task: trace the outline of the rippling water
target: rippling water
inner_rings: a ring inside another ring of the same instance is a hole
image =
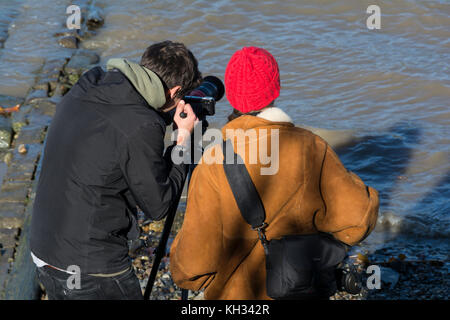
[[[105,24],[95,37],[83,43],[84,47],[96,50],[101,56],[101,65],[113,57],[125,57],[138,61],[145,48],[153,42],[169,39],[184,42],[197,56],[203,74],[215,74],[222,78],[229,58],[238,49],[244,46],[262,46],[276,57],[280,67],[282,88],[277,104],[291,115],[297,124],[328,129],[323,137],[331,139],[341,138],[337,150],[346,166],[361,176],[365,182],[380,191],[381,203],[379,224],[373,236],[403,234],[448,239],[450,227],[450,101],[450,2],[443,0],[416,1],[410,0],[376,1],[381,9],[381,30],[367,30],[367,7],[375,1],[352,0],[280,1],[211,1],[201,0],[155,1],[133,0],[128,1],[104,0],[95,2],[104,9]],[[52,35],[64,24],[66,1],[21,1],[0,2],[0,22],[8,20],[9,37],[0,53],[0,94],[24,96],[32,83],[36,72],[45,58],[60,51]],[[230,110],[229,104],[224,100],[218,104],[216,120],[221,126]]]

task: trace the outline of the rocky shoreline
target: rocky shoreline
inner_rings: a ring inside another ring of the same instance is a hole
[[[4,176],[0,180],[0,299],[38,299],[40,295],[35,277],[35,269],[30,257],[28,245],[28,232],[36,186],[40,171],[40,163],[47,129],[56,110],[56,105],[84,71],[96,65],[101,58],[93,51],[78,48],[78,43],[94,33],[93,29],[103,24],[98,8],[94,7],[91,1],[78,1],[84,18],[81,29],[68,32],[64,31],[54,35],[56,41],[65,49],[61,51],[60,57],[47,59],[39,71],[32,88],[24,99],[0,95],[0,161],[4,163]],[[67,37],[76,37],[76,46],[67,46]],[[2,43],[9,40],[4,36]]]

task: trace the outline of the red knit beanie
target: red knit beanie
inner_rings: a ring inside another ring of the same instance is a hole
[[[254,47],[245,47],[235,53],[231,58],[227,66],[225,74],[225,79],[226,95],[228,100],[232,107],[243,113],[260,110],[268,105],[279,96],[280,88],[280,81],[278,64],[272,55],[265,49]]]

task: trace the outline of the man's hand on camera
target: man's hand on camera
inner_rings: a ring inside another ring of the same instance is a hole
[[[177,105],[175,114],[174,118],[174,122],[178,130],[177,139],[177,145],[181,145],[186,146],[189,140],[194,127],[199,121],[194,112],[190,104],[185,104],[184,100],[180,100]],[[181,118],[180,115],[181,111],[187,114],[186,118]]]

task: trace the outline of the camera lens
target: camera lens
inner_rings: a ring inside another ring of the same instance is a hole
[[[224,96],[225,90],[224,86],[221,80],[214,76],[208,76],[203,79],[202,84],[197,88],[192,91],[188,95],[184,97],[184,101],[190,104],[199,119],[204,120],[205,116],[210,116],[215,114],[215,102],[220,100]]]
[[[361,292],[362,286],[361,281],[357,275],[351,272],[349,272],[344,275],[344,290],[349,293],[352,294],[357,294]]]
[[[337,269],[336,272],[336,279],[338,290],[347,292],[351,294],[357,294],[361,292],[362,288],[362,283],[361,278],[359,274],[346,269]]]
[[[219,101],[223,96],[225,91],[224,85],[220,79],[214,76],[208,76],[203,79],[203,80],[202,84],[195,90],[197,90],[201,91],[204,95],[205,96],[214,98],[215,101]]]

